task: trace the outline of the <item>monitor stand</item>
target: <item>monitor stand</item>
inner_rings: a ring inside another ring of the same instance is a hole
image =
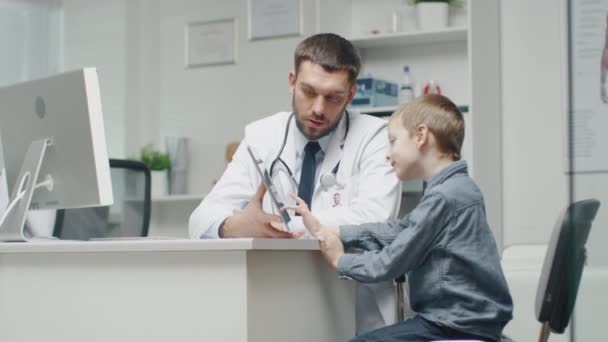
[[[33,193],[40,185],[46,185],[49,190],[52,190],[52,179],[48,179],[42,183],[36,183],[46,150],[52,143],[51,139],[46,139],[36,140],[31,143],[26,154],[20,171],[16,181],[13,187],[8,206],[0,223],[0,241],[11,242],[17,242],[28,241],[24,229],[25,220],[31,201]]]

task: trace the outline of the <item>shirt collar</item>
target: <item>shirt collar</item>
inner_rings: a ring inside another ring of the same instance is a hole
[[[290,129],[292,133],[294,138],[294,142],[296,153],[296,158],[300,158],[300,156],[304,153],[304,149],[306,145],[310,140],[304,136],[297,126],[296,121],[295,114],[294,114],[294,119]],[[321,148],[321,151],[325,154],[327,151],[328,146],[331,138],[337,129],[336,129],[329,134],[317,140]],[[339,123],[338,126],[339,127],[341,123]],[[342,121],[344,114],[341,120]]]
[[[467,164],[465,160],[459,160],[450,164],[441,170],[435,175],[431,178],[427,185],[427,190],[433,187],[442,183],[449,178],[458,173],[462,173],[467,174],[468,170]]]

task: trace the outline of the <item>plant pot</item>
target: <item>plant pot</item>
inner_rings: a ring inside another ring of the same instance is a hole
[[[442,29],[448,27],[448,4],[445,2],[424,2],[416,4],[417,20],[417,25],[419,30],[425,31]]]
[[[151,197],[154,198],[165,196],[168,194],[168,174],[167,170],[163,170],[159,171],[151,171]]]

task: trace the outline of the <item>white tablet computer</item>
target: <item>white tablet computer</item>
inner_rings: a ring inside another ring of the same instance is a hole
[[[285,204],[283,194],[279,194],[276,187],[275,187],[269,174],[265,167],[263,167],[263,161],[255,156],[251,148],[248,145],[247,148],[248,152],[257,170],[261,177],[263,183],[264,183],[274,205],[276,210],[279,212],[285,226],[288,231],[290,231],[289,227],[289,223],[291,220],[289,214],[285,211],[280,210]]]

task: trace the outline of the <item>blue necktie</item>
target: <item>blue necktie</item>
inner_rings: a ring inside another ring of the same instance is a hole
[[[314,142],[308,142],[305,148],[305,151],[302,168],[298,191],[298,196],[304,200],[307,204],[310,209],[311,207],[311,202],[314,189],[314,185],[316,168],[316,159],[315,154],[320,150],[320,146],[318,142],[312,141]]]

